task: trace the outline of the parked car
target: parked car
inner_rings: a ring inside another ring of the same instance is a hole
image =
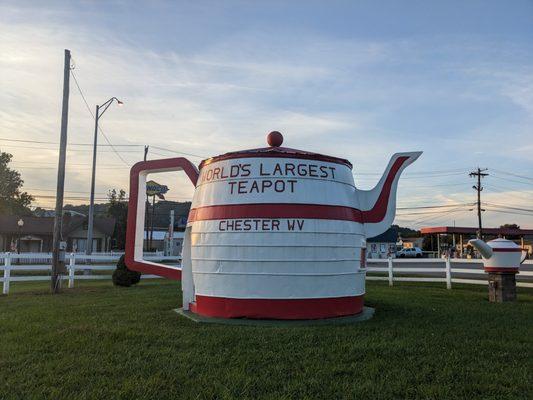
[[[424,255],[421,249],[417,247],[412,247],[414,248],[404,248],[397,252],[396,256],[400,258],[420,258]]]

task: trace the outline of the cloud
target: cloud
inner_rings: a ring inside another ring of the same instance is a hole
[[[0,94],[0,137],[50,141],[58,141],[62,90],[62,49],[71,48],[74,59],[76,75],[91,107],[115,95],[125,101],[125,107],[108,109],[100,124],[112,142],[118,144],[140,144],[139,148],[119,148],[129,164],[142,159],[144,144],[152,145],[150,157],[174,154],[154,147],[207,156],[240,149],[265,146],[265,133],[275,129],[284,132],[287,146],[344,157],[354,162],[357,183],[372,186],[395,151],[424,150],[424,154],[407,172],[419,172],[464,167],[465,176],[453,176],[422,180],[418,185],[427,187],[408,189],[414,180],[402,181],[399,201],[411,204],[462,202],[472,197],[467,171],[477,165],[506,164],[510,170],[533,170],[532,158],[526,150],[533,113],[532,63],[518,46],[480,43],[476,38],[444,37],[397,39],[369,39],[338,37],[326,32],[293,30],[277,33],[248,27],[234,30],[194,47],[194,37],[182,38],[190,42],[187,48],[148,46],[133,39],[135,27],[123,32],[114,30],[112,26],[98,26],[98,36],[73,7],[60,13],[56,7],[41,15],[27,7],[21,12],[12,4],[0,28],[0,71],[2,90]],[[98,154],[97,192],[104,193],[111,188],[126,188],[128,184],[128,167],[106,168],[122,163],[110,149],[101,147]],[[88,143],[92,140],[93,122],[73,82],[71,82],[69,137],[71,143]],[[67,190],[88,192],[91,158],[90,148],[70,146]],[[40,151],[6,146],[2,148],[14,152],[16,161],[54,168],[56,146],[42,145]],[[55,170],[21,168],[28,187],[50,189],[55,186]],[[167,179],[176,197],[185,198],[191,194],[190,186],[180,177],[179,185]],[[466,186],[463,192],[449,193],[453,187],[431,185],[456,183],[460,179]],[[497,49],[504,47],[506,58],[497,60]],[[513,194],[494,195],[507,201]],[[357,175],[361,172],[376,172],[375,176]],[[488,47],[493,49],[489,60],[485,54]],[[165,43],[165,36],[155,36]]]

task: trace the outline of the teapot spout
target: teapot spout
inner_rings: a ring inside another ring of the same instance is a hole
[[[374,237],[386,231],[390,226],[394,220],[396,211],[396,194],[399,177],[405,168],[416,160],[423,152],[407,152],[405,153],[397,153],[392,156],[386,169],[378,184],[372,190],[355,190],[355,200],[361,212],[361,219],[365,228],[366,237]]]
[[[490,246],[488,245],[483,241],[479,239],[471,239],[473,240],[469,240],[469,245],[470,244],[479,251],[479,252],[483,257],[484,258],[488,259],[489,258],[493,255],[493,252]]]

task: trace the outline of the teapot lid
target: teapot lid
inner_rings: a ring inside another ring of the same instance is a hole
[[[267,136],[268,147],[246,150],[230,152],[203,160],[199,165],[199,169],[212,163],[223,160],[241,158],[263,157],[280,158],[294,158],[328,162],[342,164],[352,169],[352,165],[348,160],[344,159],[296,149],[294,149],[280,146],[283,142],[283,137],[281,133],[277,131],[272,131]]]
[[[487,243],[491,248],[496,249],[520,249],[522,248],[513,241],[506,239],[502,238],[498,238],[493,240],[487,242]]]

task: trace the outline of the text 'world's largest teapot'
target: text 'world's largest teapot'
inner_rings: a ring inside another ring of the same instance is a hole
[[[354,184],[351,163],[344,159],[282,147],[283,138],[279,132],[271,132],[268,137],[269,147],[228,153],[202,161],[198,168],[184,157],[137,163],[131,170],[126,259],[128,267],[135,270],[182,280],[184,308],[205,316],[290,319],[312,319],[356,314],[362,311],[365,288],[365,258],[366,238],[375,236],[387,230],[395,218],[396,191],[400,173],[420,156],[421,152],[398,153],[392,157],[382,177],[374,189],[367,191],[357,189]],[[144,261],[142,257],[145,207],[145,184],[147,173],[184,170],[195,187],[184,240],[182,269]]]

